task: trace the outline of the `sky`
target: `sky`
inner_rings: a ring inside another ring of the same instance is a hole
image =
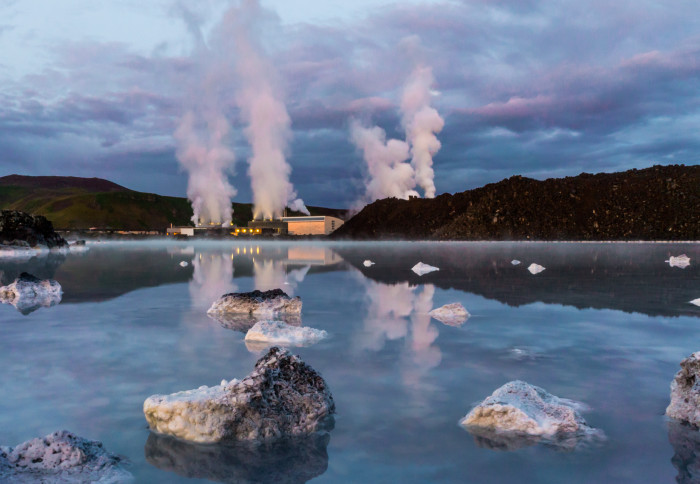
[[[287,156],[295,191],[309,205],[349,207],[363,194],[368,168],[349,137],[352,118],[380,126],[392,137],[404,137],[399,108],[403,86],[417,63],[431,67],[435,79],[433,104],[446,123],[438,136],[442,147],[433,160],[437,193],[456,193],[518,174],[539,179],[649,167],[655,164],[698,164],[700,160],[700,3],[695,0],[402,0],[356,0],[347,3],[324,0],[261,0],[271,14],[262,39],[278,73],[292,127]],[[185,197],[188,176],[177,161],[174,134],[201,77],[198,42],[213,42],[213,29],[233,0],[113,0],[105,3],[92,0],[0,0],[0,174],[98,176],[140,191]],[[251,154],[239,108],[224,99],[222,110],[232,128],[227,139],[237,161],[229,182],[236,190],[235,202],[252,200],[246,160]],[[237,78],[228,79],[233,97]],[[227,84],[219,94],[228,95]]]

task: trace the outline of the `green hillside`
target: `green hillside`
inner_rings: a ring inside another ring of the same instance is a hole
[[[56,229],[87,229],[94,227],[105,229],[130,230],[162,230],[171,225],[189,225],[193,213],[190,203],[186,198],[172,197],[134,191],[108,181],[97,178],[57,177],[36,177],[12,175],[0,178],[0,209],[13,209],[44,216],[51,221]],[[244,226],[252,217],[252,208],[250,204],[233,203],[233,223]],[[312,214],[338,216],[345,211],[318,207],[308,207]]]

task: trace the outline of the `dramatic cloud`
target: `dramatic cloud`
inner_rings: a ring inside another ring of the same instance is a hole
[[[349,118],[371,119],[386,139],[406,140],[406,121],[400,110],[406,79],[417,65],[430,66],[440,96],[429,98],[429,105],[445,122],[439,137],[440,149],[431,157],[436,193],[461,191],[516,174],[540,178],[672,163],[696,164],[700,158],[700,40],[695,19],[700,17],[700,4],[687,0],[633,0],[579,2],[571,0],[447,0],[441,1],[384,3],[382,8],[367,8],[363,16],[289,23],[262,13],[262,23],[252,22],[236,35],[247,36],[267,82],[259,87],[268,94],[271,144],[287,181],[273,191],[284,195],[272,204],[288,204],[291,184],[313,205],[348,206],[365,195],[366,162],[347,137]],[[105,176],[133,188],[175,195],[184,195],[186,175],[177,173],[174,134],[188,109],[191,89],[201,78],[203,55],[197,54],[197,42],[182,22],[172,22],[172,1],[137,9],[120,4],[119,11],[134,22],[156,26],[137,38],[106,28],[100,36],[99,22],[115,7],[101,6],[93,22],[85,21],[92,11],[83,0],[71,0],[83,17],[68,30],[39,29],[31,10],[20,1],[0,10],[2,20],[0,72],[0,172]],[[225,84],[227,102],[217,107],[230,125],[225,145],[242,159],[255,158],[246,126],[252,119],[252,99],[247,115],[235,96],[245,87],[235,77]],[[256,3],[213,1],[187,4],[193,10],[189,30],[201,32],[201,41],[208,46],[228,45],[232,54],[238,46],[211,42],[229,7],[255,10]],[[418,63],[402,49],[402,39],[419,35],[423,53]],[[232,180],[239,191],[235,200],[251,201],[250,181],[242,174]],[[51,7],[52,16],[60,16],[63,9]]]

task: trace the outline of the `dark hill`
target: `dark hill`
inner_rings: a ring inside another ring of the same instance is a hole
[[[0,209],[21,211],[46,217],[57,230],[98,228],[120,230],[162,230],[171,225],[189,225],[193,214],[190,202],[185,198],[164,196],[131,190],[104,179],[94,178],[10,175],[0,178]],[[233,223],[245,226],[252,217],[252,204],[233,203]],[[312,215],[330,215],[343,217],[345,210],[309,206]]]
[[[584,174],[573,177],[540,181],[517,176],[480,188],[451,195],[445,194],[433,199],[398,200],[394,198],[379,200],[367,206],[333,234],[333,238],[372,239],[472,240],[700,240],[700,166],[670,165],[616,173]]]
[[[98,178],[89,178],[54,176],[34,176],[8,175],[10,176],[0,177],[0,187],[10,186],[37,189],[50,189],[61,190],[68,189],[81,190],[90,193],[96,193],[122,191],[131,191],[128,189],[110,181]]]

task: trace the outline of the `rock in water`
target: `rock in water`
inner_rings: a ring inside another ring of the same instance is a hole
[[[537,274],[545,270],[546,268],[538,264],[534,263],[533,263],[528,267],[528,271],[532,274]]]
[[[50,307],[60,303],[62,296],[62,289],[59,283],[54,280],[41,280],[30,274],[23,272],[14,282],[6,286],[0,287],[0,302],[13,305],[22,313],[27,314],[41,307]]]
[[[700,372],[700,351],[692,354],[680,362],[681,370],[676,374],[671,386],[670,403],[666,410],[666,415],[672,418],[690,423],[697,426],[700,425],[700,389],[697,383]]]
[[[182,261],[178,264],[183,268],[188,266],[189,265],[187,261]]]
[[[227,313],[248,314],[264,316],[270,316],[278,313],[293,314],[301,314],[302,302],[299,297],[290,298],[285,292],[280,289],[276,289],[263,292],[258,290],[246,293],[231,293],[223,296],[212,304],[207,314],[220,314]]]
[[[324,379],[312,368],[304,363],[299,357],[277,347],[273,347],[256,364],[253,372],[241,381],[233,380],[211,388],[203,386],[198,389],[166,395],[154,395],[145,400],[143,409],[150,428],[157,432],[200,443],[229,442],[251,440],[269,440],[283,437],[303,435],[326,429],[332,419],[335,407],[332,396]]]
[[[447,325],[454,326],[459,326],[468,320],[470,313],[465,309],[461,303],[451,303],[436,309],[431,310],[428,314],[435,319]]]
[[[572,449],[578,445],[580,440],[600,439],[604,437],[601,431],[589,427],[579,412],[586,407],[582,404],[566,399],[562,399],[550,394],[543,389],[521,381],[512,381],[499,388],[466,415],[460,422],[470,432],[482,440],[482,443],[491,448],[510,450],[542,441],[557,448]]]
[[[519,265],[521,262],[519,260],[515,259],[511,261],[511,264],[514,265]]]
[[[375,263],[373,261],[369,260],[365,260],[363,263],[364,266],[366,267],[370,267],[374,265]]]
[[[108,453],[100,442],[88,440],[64,430],[53,433],[42,438],[36,438],[14,447],[0,447],[0,481],[22,483],[81,483],[85,482],[106,483],[129,482],[134,477],[121,467],[121,460],[118,456]]]
[[[67,246],[68,244],[61,236],[54,231],[52,223],[42,216],[37,215],[33,216],[23,212],[10,210],[2,210],[0,213],[0,243],[7,245],[19,245],[23,242],[32,247],[40,245],[50,248]]]
[[[691,301],[689,302],[692,304],[698,306],[700,306],[700,298],[697,298]]]
[[[682,254],[676,257],[671,256],[665,262],[669,264],[670,267],[675,267],[684,269],[690,265],[690,258],[686,254]]]
[[[330,440],[330,433],[324,432],[288,439],[282,439],[269,442],[239,442],[232,445],[200,444],[182,441],[171,437],[151,433],[147,440],[144,451],[147,461],[162,470],[176,473],[187,478],[207,479],[216,482],[243,484],[250,483],[301,484],[321,475],[327,470],[328,464],[327,446]]]
[[[245,337],[246,342],[250,341],[259,342],[270,344],[277,344],[295,346],[304,346],[314,344],[327,337],[328,332],[308,327],[300,327],[289,325],[282,321],[258,321],[253,327],[249,329]]]
[[[420,262],[419,261],[411,270],[420,276],[435,271],[439,271],[439,268]]]

